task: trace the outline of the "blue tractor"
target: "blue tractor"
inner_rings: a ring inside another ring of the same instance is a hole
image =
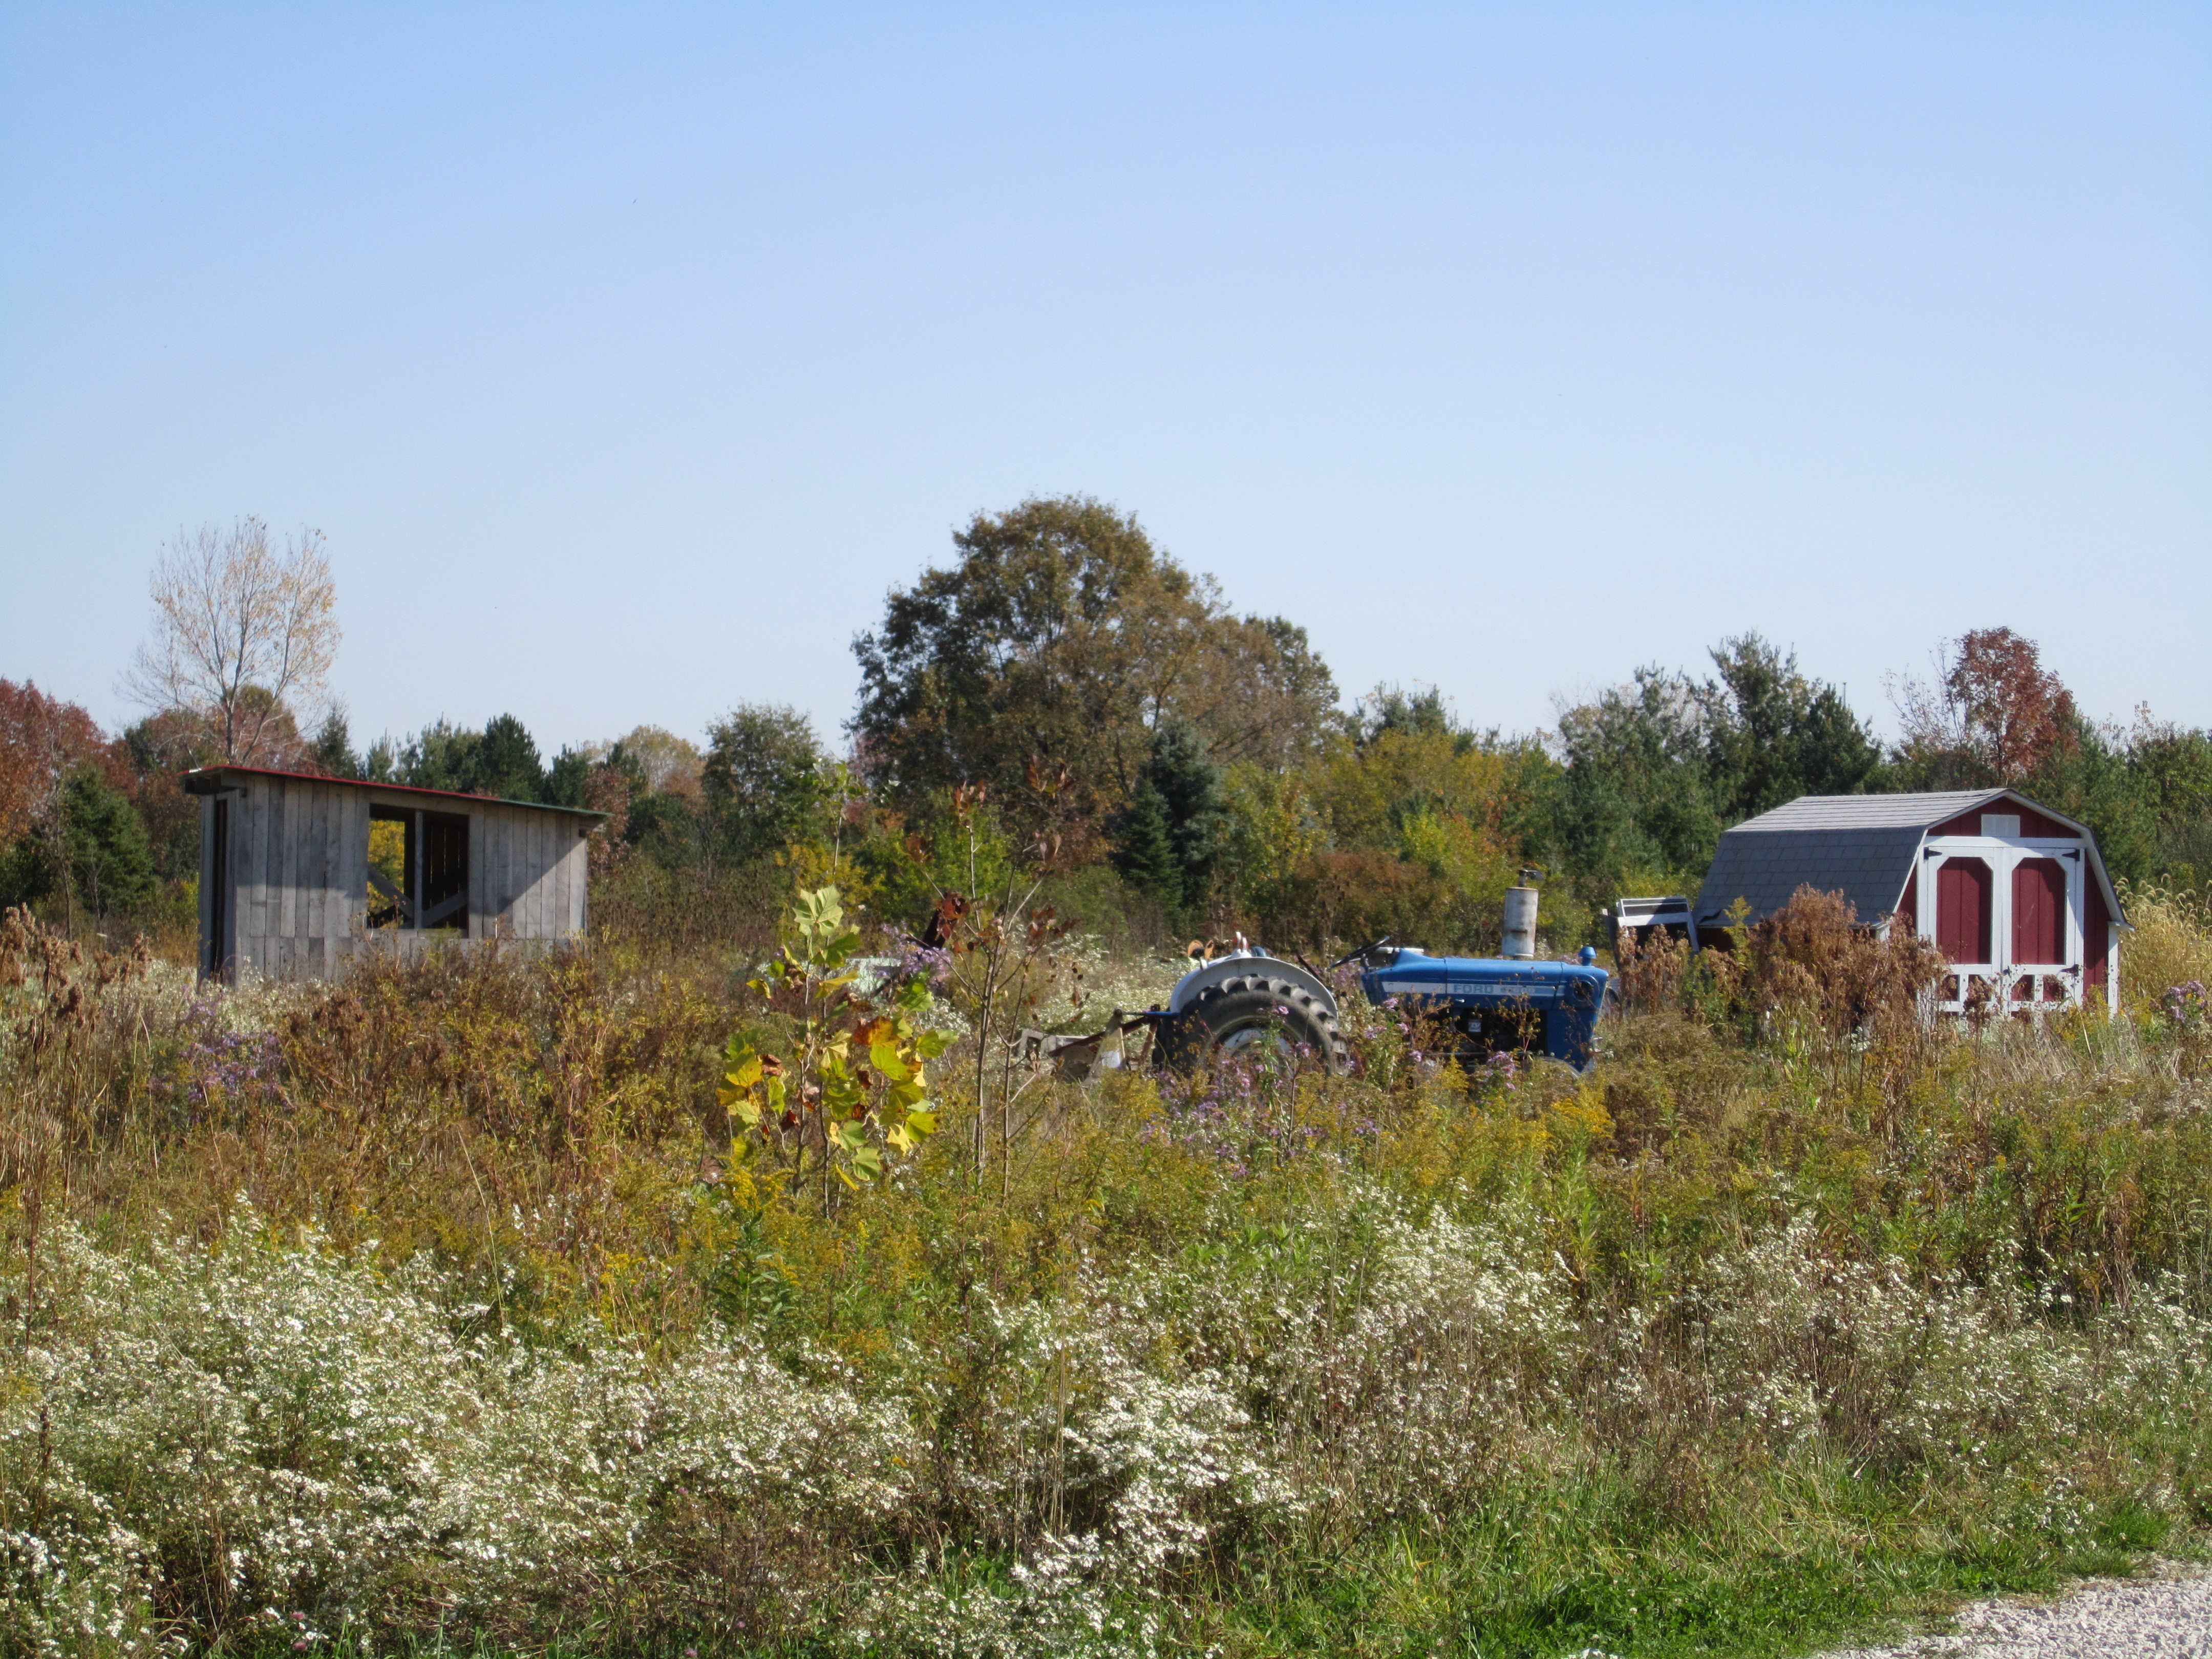
[[[1449,1030],[1452,1052],[1468,1071],[1500,1052],[1544,1054],[1583,1070],[1594,1060],[1595,1029],[1609,979],[1588,946],[1572,961],[1538,961],[1534,954],[1536,890],[1526,884],[1508,892],[1504,955],[1491,958],[1441,957],[1381,939],[1338,960],[1331,969],[1357,962],[1362,991],[1369,1001],[1418,1014]],[[1025,1033],[1033,1058],[1054,1060],[1064,1075],[1086,1075],[1121,1063],[1119,1033],[1149,1025],[1153,1063],[1182,1071],[1263,1044],[1286,1057],[1341,1072],[1350,1065],[1336,997],[1325,975],[1238,939],[1235,948],[1209,956],[1176,982],[1166,1006],[1131,1015],[1117,1011],[1105,1030],[1086,1038]]]
[[[1462,1064],[1479,1063],[1493,1054],[1519,1052],[1544,1054],[1583,1070],[1594,1060],[1596,1020],[1605,1001],[1608,974],[1595,965],[1595,951],[1586,945],[1574,961],[1540,961],[1526,958],[1436,957],[1410,947],[1370,951],[1359,981],[1369,1001],[1380,1005],[1392,999],[1451,1024]]]

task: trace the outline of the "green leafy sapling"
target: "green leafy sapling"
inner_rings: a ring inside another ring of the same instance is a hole
[[[850,1190],[882,1179],[938,1129],[938,1117],[928,1103],[926,1062],[941,1052],[948,1038],[915,1028],[932,1000],[926,982],[909,979],[878,997],[858,991],[860,933],[848,925],[838,889],[828,886],[799,894],[788,919],[791,942],[748,985],[766,1000],[781,1034],[755,1028],[732,1035],[724,1054],[725,1073],[717,1098],[743,1130],[732,1148],[740,1158],[763,1151],[787,1172],[794,1192],[818,1176],[825,1204],[832,1200],[831,1173]]]

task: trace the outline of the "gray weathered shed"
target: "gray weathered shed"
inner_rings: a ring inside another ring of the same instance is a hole
[[[380,783],[222,764],[187,773],[184,787],[202,798],[199,964],[204,974],[232,978],[241,969],[281,977],[319,977],[362,949],[414,950],[428,941],[465,939],[561,940],[580,937],[587,925],[586,879],[588,836],[605,813]]]
[[[1935,942],[1958,970],[1946,981],[1945,1003],[1962,1007],[1976,995],[2042,1006],[2116,998],[2118,933],[2128,926],[2091,831],[2008,789],[1990,790],[1800,798],[1725,831],[1692,909],[1701,933],[1727,926],[1731,908],[1741,898],[1753,922],[1784,906],[1801,886],[1842,894],[1862,923],[1887,925],[1898,919]]]

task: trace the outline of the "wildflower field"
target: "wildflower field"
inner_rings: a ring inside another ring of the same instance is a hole
[[[1907,1018],[1915,959],[1856,940],[1809,899],[1721,963],[1632,963],[1595,1069],[1440,1064],[1417,1011],[1347,1003],[1351,1076],[1255,1061],[1164,1084],[1133,1064],[1088,1084],[1030,1073],[930,951],[838,988],[854,942],[821,899],[786,919],[781,959],[613,936],[574,951],[369,961],[337,985],[213,989],[149,953],[100,956],[11,913],[0,936],[0,1647],[11,1653],[1325,1654],[1532,1656],[1784,1653],[1954,1598],[2194,1548],[2212,1513],[2211,929],[2193,898],[2135,893],[2124,1011],[1958,1031]],[[1159,994],[1175,967],[1045,938],[1071,1030]]]

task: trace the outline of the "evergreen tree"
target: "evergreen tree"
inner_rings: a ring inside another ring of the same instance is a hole
[[[1439,688],[1431,686],[1409,694],[1398,685],[1379,686],[1362,701],[1352,721],[1352,734],[1363,750],[1390,732],[1450,737],[1455,750],[1462,754],[1478,744],[1477,733],[1458,725]]]
[[[153,897],[158,887],[153,855],[143,822],[129,801],[92,767],[73,771],[64,785],[58,815],[46,827],[19,840],[0,860],[0,905],[21,904],[52,895],[67,883],[79,902],[99,915],[129,914]]]
[[[1182,871],[1174,844],[1166,805],[1158,787],[1148,779],[1140,781],[1129,804],[1116,819],[1113,864],[1132,885],[1157,896],[1171,912],[1181,909],[1184,897]]]
[[[482,734],[457,726],[441,717],[408,738],[400,746],[393,763],[392,781],[416,787],[469,793],[479,770],[477,751],[482,743]]]
[[[41,837],[26,834],[0,849],[0,910],[29,903],[50,892],[52,885],[52,863]]]
[[[1187,724],[1170,720],[1156,730],[1151,755],[1140,780],[1160,798],[1180,890],[1186,903],[1196,905],[1205,901],[1220,853],[1226,826],[1226,805],[1220,773],[1199,734]]]
[[[524,724],[512,714],[504,714],[487,722],[477,747],[471,787],[475,792],[509,799],[536,801],[544,798],[545,777],[538,746]]]
[[[544,798],[547,804],[579,808],[586,806],[586,787],[593,763],[590,755],[565,744],[550,767],[546,770]]]
[[[1710,860],[1723,830],[1803,794],[1856,793],[1875,779],[1880,750],[1838,689],[1802,675],[1795,660],[1753,633],[1725,641],[1710,653],[1720,678],[1701,683],[1653,665],[1637,670],[1632,683],[1563,714],[1559,732],[1566,769],[1551,796],[1555,812],[1553,841],[1594,901],[1602,902],[1611,884],[1632,870],[1642,878],[1697,879]]]
[[[637,848],[663,869],[689,869],[702,863],[708,851],[701,812],[688,799],[665,792],[633,791],[623,827],[623,841]]]
[[[1567,767],[1555,799],[1559,813],[1557,840],[1575,874],[1601,888],[1623,869],[1698,872],[1711,859],[1722,827],[1710,793],[1706,758],[1707,714],[1698,687],[1681,676],[1651,666],[1637,669],[1632,686],[1607,690],[1594,703],[1567,711],[1561,718],[1559,738]]]
[[[1784,655],[1754,632],[1725,641],[1711,653],[1721,678],[1703,687],[1710,793],[1725,824],[1759,815],[1802,794],[1857,793],[1881,757],[1869,728],[1855,715],[1837,688],[1807,678],[1798,669],[1794,653]]]
[[[2101,856],[2112,876],[2135,884],[2151,879],[2159,875],[2160,824],[2156,789],[2148,777],[2130,763],[2129,756],[2080,713],[2069,710],[2069,732],[2047,747],[2036,770],[2016,783],[2027,797],[2086,824],[2095,836]]]
[[[127,799],[92,768],[76,772],[65,786],[63,814],[68,872],[83,902],[98,914],[127,913],[141,906],[154,895],[156,885],[152,853],[142,821]]]
[[[1128,805],[1113,820],[1114,865],[1133,884],[1159,896],[1171,910],[1205,902],[1224,842],[1228,815],[1221,775],[1198,732],[1186,723],[1170,720],[1154,731],[1149,757],[1140,771]]]
[[[2157,825],[2154,861],[2160,880],[2170,885],[2202,890],[2212,885],[2212,731],[2190,729],[2151,719],[2147,710],[2141,714],[2127,744],[2127,766],[2139,789],[2154,807]]]
[[[308,745],[308,751],[317,769],[325,776],[355,779],[362,777],[362,763],[351,746],[347,714],[343,705],[333,705]]]
[[[510,714],[490,720],[481,732],[456,726],[441,717],[407,739],[393,756],[384,741],[371,748],[366,769],[370,777],[421,787],[529,801],[543,800],[547,781],[538,747],[524,723]]]

